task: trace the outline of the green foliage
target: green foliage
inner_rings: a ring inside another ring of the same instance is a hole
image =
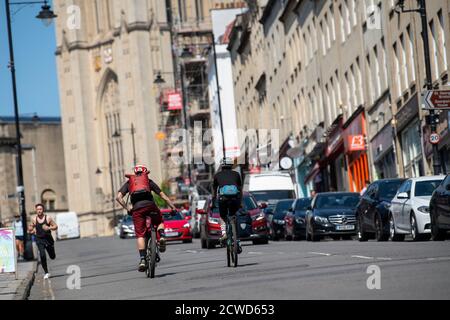
[[[159,208],[168,208],[167,203],[159,196],[155,194],[153,194],[154,199],[156,204]],[[167,181],[164,181],[161,185],[160,187],[162,191],[163,192],[168,196],[170,196],[170,190],[169,185]]]

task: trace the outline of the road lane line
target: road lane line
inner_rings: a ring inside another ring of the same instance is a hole
[[[330,256],[333,254],[327,253],[313,252],[309,252],[309,254],[313,254],[325,256]]]
[[[375,259],[379,260],[390,261],[392,260],[392,258],[379,257]]]
[[[260,255],[264,253],[260,252],[248,252],[248,254],[251,254]]]
[[[365,259],[368,260],[372,260],[375,258],[371,257],[361,256],[355,255],[350,256],[353,258]]]

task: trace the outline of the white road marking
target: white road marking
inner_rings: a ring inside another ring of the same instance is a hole
[[[327,253],[313,252],[309,252],[309,254],[313,254],[326,256],[330,256],[333,254]]]
[[[195,250],[186,250],[187,253],[197,253],[197,251]]]
[[[380,260],[390,261],[393,259],[391,258],[379,257],[375,259]]]
[[[248,252],[248,254],[251,254],[260,255],[264,253],[260,252]]]
[[[350,256],[353,258],[365,259],[370,260],[375,259],[372,257],[361,256],[355,255]]]

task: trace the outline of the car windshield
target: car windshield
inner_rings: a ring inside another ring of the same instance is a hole
[[[164,221],[170,221],[183,220],[183,216],[178,212],[176,214],[172,216],[173,215],[168,214],[164,214],[164,218],[163,216]]]
[[[350,208],[352,209],[356,207],[360,199],[359,195],[338,194],[334,195],[324,195],[318,196],[316,204],[316,209],[324,209],[345,208]]]
[[[286,201],[279,201],[276,206],[275,208],[275,212],[276,214],[280,213],[284,211],[286,211],[292,206],[293,202],[293,200],[290,200]]]
[[[415,187],[415,194],[413,194],[417,197],[424,196],[431,196],[434,191],[440,184],[442,180],[432,180],[428,181],[424,181],[416,182]]]
[[[272,190],[270,191],[252,191],[251,193],[255,198],[258,202],[266,202],[270,200],[292,199],[296,197],[295,196],[294,190]]]
[[[404,181],[405,180],[399,180],[397,181],[390,181],[384,182],[379,185],[379,198],[385,200],[391,201],[395,196],[399,188]]]
[[[311,205],[311,201],[313,201],[309,198],[304,198],[306,199],[298,199],[296,203],[295,210],[301,211],[302,210],[307,210],[307,208]]]
[[[244,196],[244,201],[245,209],[248,210],[253,210],[258,208],[257,204],[255,202],[252,197],[248,196]]]

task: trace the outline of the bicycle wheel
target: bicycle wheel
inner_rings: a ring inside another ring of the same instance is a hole
[[[151,239],[152,238],[148,237],[146,239],[146,270],[145,268],[146,275],[149,279],[150,275],[150,268],[151,250]]]
[[[149,270],[150,278],[154,278],[155,277],[156,257],[156,233],[154,229],[152,229],[151,233],[149,259]]]
[[[235,216],[232,220],[232,235],[233,245],[232,258],[234,265],[235,269],[237,267],[238,263],[238,238],[237,233],[236,218]]]

